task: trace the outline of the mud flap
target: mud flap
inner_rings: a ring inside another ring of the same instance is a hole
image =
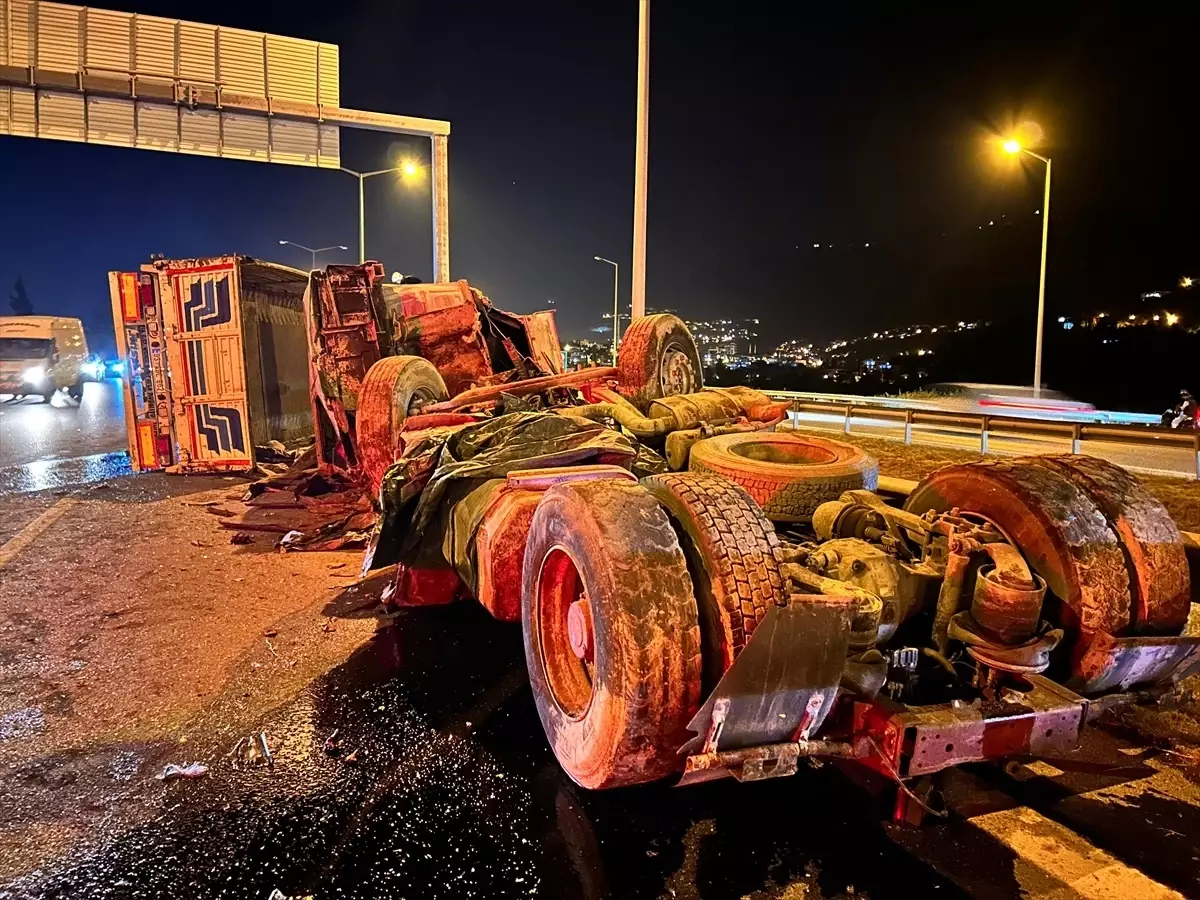
[[[687,728],[697,734],[680,749],[689,756],[680,785],[701,782],[731,775],[743,781],[794,774],[800,748],[820,726],[834,704],[848,651],[853,603],[845,598],[793,594],[786,607],[772,607]]]

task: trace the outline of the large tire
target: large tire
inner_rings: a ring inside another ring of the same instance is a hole
[[[623,336],[618,353],[618,391],[645,412],[650,402],[663,397],[697,392],[703,387],[702,363],[696,344],[684,322],[675,315],[666,313],[647,316],[634,320]]]
[[[411,356],[384,357],[372,365],[365,376],[359,396],[355,422],[355,447],[364,480],[373,497],[377,497],[384,474],[394,461],[398,435],[405,419],[420,404],[448,399],[448,392],[443,379],[431,362],[421,357]]]
[[[1048,595],[1044,615],[1085,643],[1098,633],[1120,636],[1128,631],[1131,620],[1130,580],[1120,540],[1089,494],[1064,474],[1030,457],[1004,460],[990,460],[940,468],[921,481],[905,501],[905,509],[913,513],[946,512],[954,508],[978,514],[993,522],[1020,550],[1036,573],[1045,580],[1057,604]]]
[[[689,467],[692,471],[721,475],[742,486],[762,509],[768,519],[778,522],[809,522],[819,504],[838,498],[845,491],[859,489],[874,490],[878,481],[878,463],[861,449],[852,445],[821,438],[783,433],[737,433],[705,439],[695,444],[690,452]]]
[[[526,657],[532,691],[544,729],[560,765],[577,784],[594,790],[654,781],[677,770],[682,763],[677,751],[689,736],[685,727],[699,707],[701,680],[700,636],[695,601],[684,555],[666,514],[644,487],[624,480],[606,479],[562,484],[548,490],[537,508],[531,526],[523,566],[522,617]],[[586,619],[582,641],[578,625]]]
[[[715,687],[773,604],[787,601],[777,555],[781,545],[772,525],[744,489],[722,477],[699,473],[681,472],[648,476],[640,482],[666,509],[687,559],[698,606],[702,645],[705,695]]]

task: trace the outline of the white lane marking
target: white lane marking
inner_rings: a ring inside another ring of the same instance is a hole
[[[25,549],[78,502],[70,498],[63,498],[37,516],[0,547],[0,569],[4,568],[7,564]]]
[[[969,819],[971,824],[989,833],[1015,853],[1014,874],[1021,885],[1025,900],[1066,900],[1070,898],[1093,900],[1184,900],[1183,895],[1163,885],[1137,870],[1127,866],[1064,826],[1027,807],[1021,807],[983,814]]]

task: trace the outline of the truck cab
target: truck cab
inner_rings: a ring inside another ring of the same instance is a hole
[[[65,390],[77,401],[81,398],[85,376],[83,367],[88,357],[88,349],[81,320],[75,318],[52,316],[0,316],[0,394],[25,395],[40,395],[45,403],[59,390]]]

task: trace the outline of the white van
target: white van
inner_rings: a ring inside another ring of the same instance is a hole
[[[73,399],[79,400],[82,395],[88,351],[82,323],[79,319],[53,316],[0,316],[0,394],[39,395],[47,402],[57,390],[66,390]]]

